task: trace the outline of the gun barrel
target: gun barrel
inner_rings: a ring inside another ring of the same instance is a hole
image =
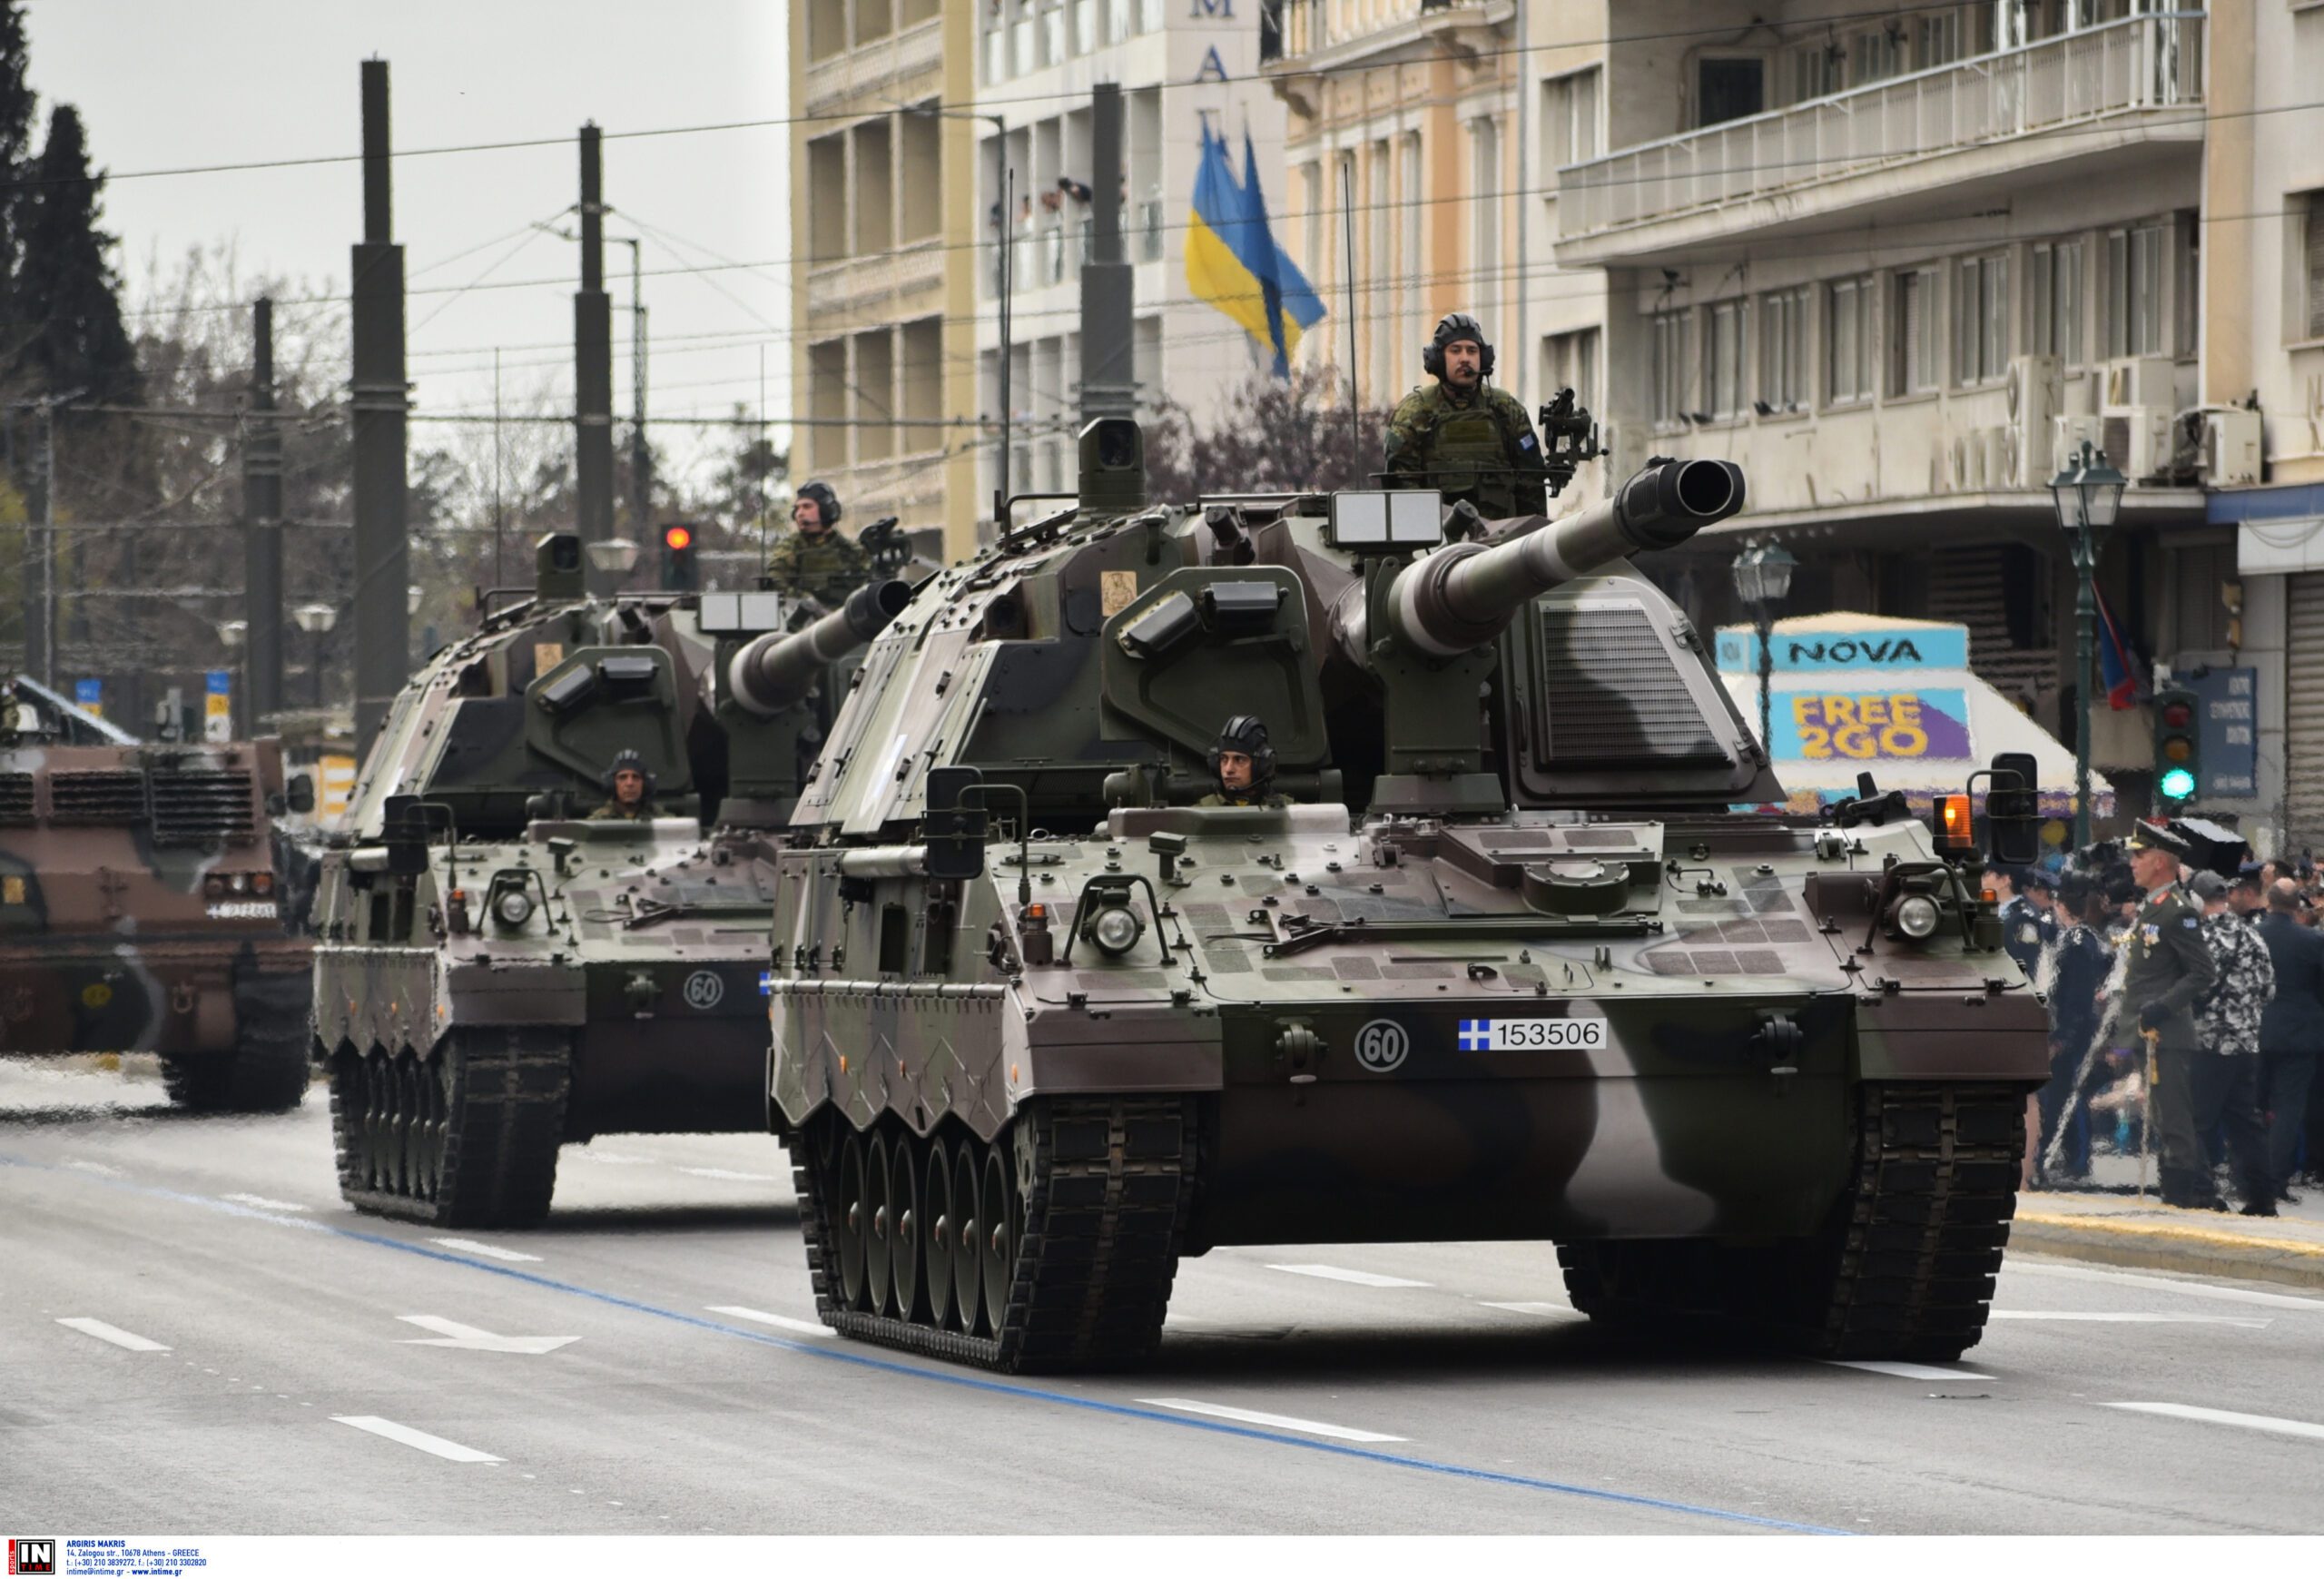
[[[860,587],[841,607],[795,633],[770,633],[753,641],[735,653],[727,669],[729,692],[739,705],[757,716],[772,716],[798,704],[813,686],[827,666],[875,638],[910,601],[913,588],[905,581],[891,579]]]
[[[1743,472],[1730,461],[1694,459],[1665,462],[1642,469],[1602,503],[1491,548],[1456,545],[1422,557],[1399,579],[1391,606],[1398,634],[1414,648],[1434,656],[1450,656],[1492,641],[1522,606],[1558,585],[1588,575],[1630,553],[1670,548],[1684,543],[1704,527],[1739,512],[1746,496]]]

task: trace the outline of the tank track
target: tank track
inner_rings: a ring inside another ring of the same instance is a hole
[[[455,1031],[427,1056],[343,1053],[331,1061],[330,1098],[334,1146],[342,1197],[361,1210],[441,1226],[511,1228],[537,1224],[548,1212],[565,1128],[571,1057],[564,1032],[542,1028],[491,1027]]]
[[[811,1278],[822,1320],[848,1337],[1005,1373],[1093,1369],[1138,1363],[1157,1347],[1197,1173],[1197,1116],[1190,1098],[1039,1099],[1024,1106],[992,1144],[958,1130],[921,1138],[891,1120],[862,1133],[829,1110],[789,1138]],[[910,1207],[927,1233],[911,1232],[900,1200],[891,1214],[850,1197],[846,1169],[851,1141],[864,1155],[874,1145],[911,1158],[918,1191]],[[980,1181],[1006,1181],[1000,1250],[984,1190],[963,1225],[945,1221],[929,1165],[940,1154],[956,1179],[966,1163]],[[956,1276],[945,1298],[926,1271],[962,1227],[970,1229],[984,1275],[973,1288]],[[891,1253],[921,1258],[911,1290],[854,1272],[881,1235],[893,1232]]]
[[[1759,1339],[1820,1357],[1952,1361],[1981,1339],[2013,1216],[2024,1141],[2024,1093],[2016,1087],[1869,1083],[1860,1088],[1853,1176],[1823,1229],[1813,1239],[1769,1247],[1731,1245],[1703,1239],[1580,1242],[1558,1248],[1570,1298],[1577,1308],[1596,1319],[1650,1329],[1710,1329]]]
[[[235,985],[237,1043],[222,1051],[162,1055],[161,1063],[165,1090],[173,1105],[195,1112],[265,1113],[289,1111],[302,1103],[311,1078],[306,1021],[310,980],[301,975],[243,975]]]

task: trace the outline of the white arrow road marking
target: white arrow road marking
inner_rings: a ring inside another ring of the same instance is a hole
[[[2113,1402],[2102,1406],[2153,1415],[2324,1440],[2324,1425],[2300,1421],[2175,1404],[2152,1402]]]
[[[835,1330],[819,1322],[805,1320],[741,1306],[713,1306],[707,1308],[711,1312],[765,1324],[784,1329],[815,1337],[835,1337]]]
[[[502,1248],[464,1238],[436,1238],[432,1242],[448,1248],[511,1262],[540,1262],[541,1257]]]
[[[1218,1417],[1253,1425],[1351,1441],[1374,1443],[1403,1442],[1407,1438],[1314,1421],[1183,1398],[1148,1398],[1137,1400],[1143,1405]]]
[[[777,1176],[762,1173],[743,1171],[717,1168],[680,1167],[675,1169],[682,1173],[712,1179],[749,1182],[783,1182]]]
[[[57,1319],[59,1324],[129,1350],[140,1352],[169,1352],[171,1347],[94,1318],[76,1317]]]
[[[507,1353],[539,1355],[549,1353],[578,1340],[577,1337],[506,1337],[475,1327],[435,1316],[420,1315],[399,1317],[401,1321],[443,1335],[437,1338],[399,1340],[407,1344]]]
[[[1988,1315],[1994,1319],[2145,1324],[2194,1324],[2224,1325],[2250,1328],[2265,1328],[2271,1325],[2273,1318],[2134,1312],[2052,1311],[1992,1309]]]
[[[376,1416],[333,1416],[332,1420],[451,1461],[462,1463],[500,1463],[505,1461],[497,1456],[482,1452]]]
[[[1375,1288],[1429,1288],[1434,1286],[1426,1282],[1320,1264],[1269,1264],[1269,1269]]]
[[[1994,1379],[1989,1375],[1955,1367],[1906,1362],[1829,1360],[1822,1363],[1908,1379],[1935,1381]]]
[[[305,1212],[310,1209],[303,1205],[248,1193],[229,1193],[221,1199],[263,1210],[295,1212]]]
[[[1565,1304],[1547,1301],[1511,1302],[1480,1301],[1484,1307],[1526,1315],[1566,1317],[1579,1317],[1581,1313]]]

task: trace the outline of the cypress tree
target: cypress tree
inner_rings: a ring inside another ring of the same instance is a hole
[[[109,254],[116,241],[99,228],[99,195],[103,177],[91,173],[83,124],[74,106],[60,104],[52,112],[45,145],[31,169],[22,235],[22,263],[18,275],[15,319],[23,326],[17,365],[52,392],[83,391],[80,400],[94,402],[134,402],[140,385],[134,349],[125,331]]]
[[[27,173],[29,138],[36,98],[26,84],[27,41],[21,0],[0,0],[0,347],[13,347],[23,339],[15,311],[15,285],[22,261],[21,230],[30,189],[23,183]],[[0,367],[11,365],[14,355],[0,354]]]

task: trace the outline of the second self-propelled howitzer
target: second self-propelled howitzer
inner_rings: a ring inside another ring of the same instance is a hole
[[[1149,503],[1135,426],[1101,420],[1082,436],[1079,507],[1025,524],[932,580],[872,646],[791,821],[802,840],[775,854],[770,1100],[793,1149],[813,1288],[825,1320],[846,1335],[1003,1369],[1071,1368],[1137,1359],[1157,1344],[1177,1258],[1223,1244],[1554,1240],[1576,1308],[1633,1328],[1699,1321],[1833,1357],[1950,1358],[1978,1338],[2013,1205],[2024,1094],[2047,1075],[2046,1013],[2002,952],[1977,855],[1867,796],[1823,823],[1748,811],[1785,798],[1768,760],[1716,678],[1692,621],[1634,564],[1741,508],[1742,476],[1719,461],[1653,463],[1599,505],[1566,517],[1472,524],[1431,493],[1393,490]],[[1216,804],[1206,755],[1232,715],[1261,718],[1272,738],[1253,768],[1288,804]]]
[[[560,1145],[606,1133],[764,1130],[764,939],[773,904],[764,845],[777,836],[822,742],[821,696],[832,663],[861,648],[910,597],[901,581],[866,587],[842,608],[792,632],[797,607],[772,591],[586,596],[578,538],[556,533],[542,540],[533,595],[438,654],[399,696],[367,761],[345,828],[325,855],[319,895],[314,1052],[329,1071],[341,1191],[359,1208],[448,1225],[523,1225],[548,1210]],[[644,796],[624,804],[616,769],[643,780]]]

